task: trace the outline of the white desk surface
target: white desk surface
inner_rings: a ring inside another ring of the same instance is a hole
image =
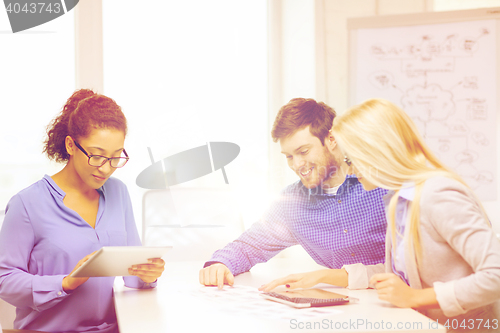
[[[339,306],[320,308],[323,313],[307,312],[314,309],[295,309],[282,304],[260,299],[255,291],[260,285],[288,274],[315,270],[325,268],[310,261],[276,258],[264,264],[258,264],[249,272],[240,275],[235,278],[235,288],[224,287],[223,291],[219,292],[212,287],[204,287],[199,284],[198,273],[204,262],[167,262],[163,276],[159,279],[157,288],[148,290],[140,290],[124,287],[122,278],[116,279],[114,291],[115,304],[120,333],[132,333],[143,332],[154,333],[215,332],[219,333],[262,332],[327,332],[332,331],[355,332],[446,332],[445,328],[414,310],[397,308],[384,301],[379,300],[375,290],[351,290],[334,287],[327,287],[332,291],[358,298],[358,302]],[[240,301],[230,301],[237,289],[252,290],[257,306],[247,299]]]

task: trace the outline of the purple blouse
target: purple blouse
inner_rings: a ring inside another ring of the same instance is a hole
[[[116,318],[113,301],[113,277],[97,277],[91,278],[72,292],[67,294],[62,288],[62,281],[73,269],[82,258],[104,246],[136,246],[141,244],[134,220],[130,198],[126,187],[119,179],[111,178],[98,190],[100,195],[96,224],[94,229],[74,211],[64,205],[63,200],[65,194],[48,175],[12,197],[7,206],[6,213],[0,234],[0,298],[17,307],[14,325],[15,329],[27,329],[51,332],[117,332]],[[152,288],[155,284],[146,284],[136,276],[124,277],[126,286],[137,288]]]

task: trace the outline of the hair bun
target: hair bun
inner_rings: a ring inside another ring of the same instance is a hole
[[[85,99],[94,95],[96,95],[96,93],[89,89],[81,89],[76,91],[68,98],[68,99],[63,109],[63,113],[72,113],[77,107],[79,102]]]
[[[127,124],[126,119],[119,105],[112,99],[103,95],[97,94],[91,90],[87,89],[81,89],[74,92],[67,101],[59,115],[51,122],[47,128],[47,138],[44,143],[44,151],[50,159],[60,162],[68,161],[70,157],[66,149],[65,142],[68,135],[75,139],[87,136],[93,128],[112,128],[122,131],[126,136],[127,130]]]

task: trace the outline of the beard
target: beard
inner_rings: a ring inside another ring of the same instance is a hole
[[[301,169],[295,172],[300,176],[302,184],[309,189],[320,188],[340,171],[340,164],[335,157],[325,145],[323,150],[323,154],[316,161],[312,161],[306,168],[312,168],[311,174],[304,176],[300,173]]]
[[[340,164],[335,157],[325,145],[324,150],[324,157],[323,162],[321,168],[323,170],[318,170],[321,176],[320,177],[321,186],[332,178],[339,172],[340,172]]]

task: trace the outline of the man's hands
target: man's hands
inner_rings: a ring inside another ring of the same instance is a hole
[[[137,276],[146,283],[151,283],[156,281],[162,274],[164,270],[165,262],[160,258],[151,258],[153,259],[148,259],[148,263],[144,264],[140,264],[134,265],[127,270],[129,270],[129,274]]]
[[[311,272],[294,274],[289,275],[283,278],[276,279],[258,288],[261,291],[268,292],[279,286],[284,285],[289,289],[304,288],[309,288],[321,282],[323,275],[323,271],[315,271]]]
[[[287,285],[287,288],[291,289],[302,288],[309,288],[319,283],[325,283],[343,287],[347,286],[348,282],[348,274],[345,269],[325,269],[306,273],[288,275],[286,277],[274,280],[269,283],[262,286],[258,289],[261,291],[267,292],[281,285]],[[216,286],[221,290],[224,284],[232,286],[234,283],[234,277],[230,270],[225,265],[220,263],[216,263],[204,268],[199,271],[199,280],[201,284],[208,286]]]
[[[77,263],[77,264],[68,276],[64,277],[62,281],[62,287],[65,292],[68,292],[73,290],[80,286],[82,284],[86,282],[89,278],[87,277],[78,278],[72,277],[70,275],[87,261],[96,251],[94,251],[94,252],[86,256]]]
[[[231,286],[234,284],[234,277],[230,270],[223,264],[217,263],[204,268],[200,270],[199,275],[199,281],[202,285],[209,286],[216,286],[220,289],[222,289],[223,285],[227,284]]]
[[[268,292],[280,285],[286,285],[287,289],[305,288],[309,288],[321,283],[325,283],[344,287],[347,286],[348,275],[345,269],[325,269],[306,273],[292,274],[282,278],[274,280],[269,283],[264,285],[259,288],[260,291]]]

